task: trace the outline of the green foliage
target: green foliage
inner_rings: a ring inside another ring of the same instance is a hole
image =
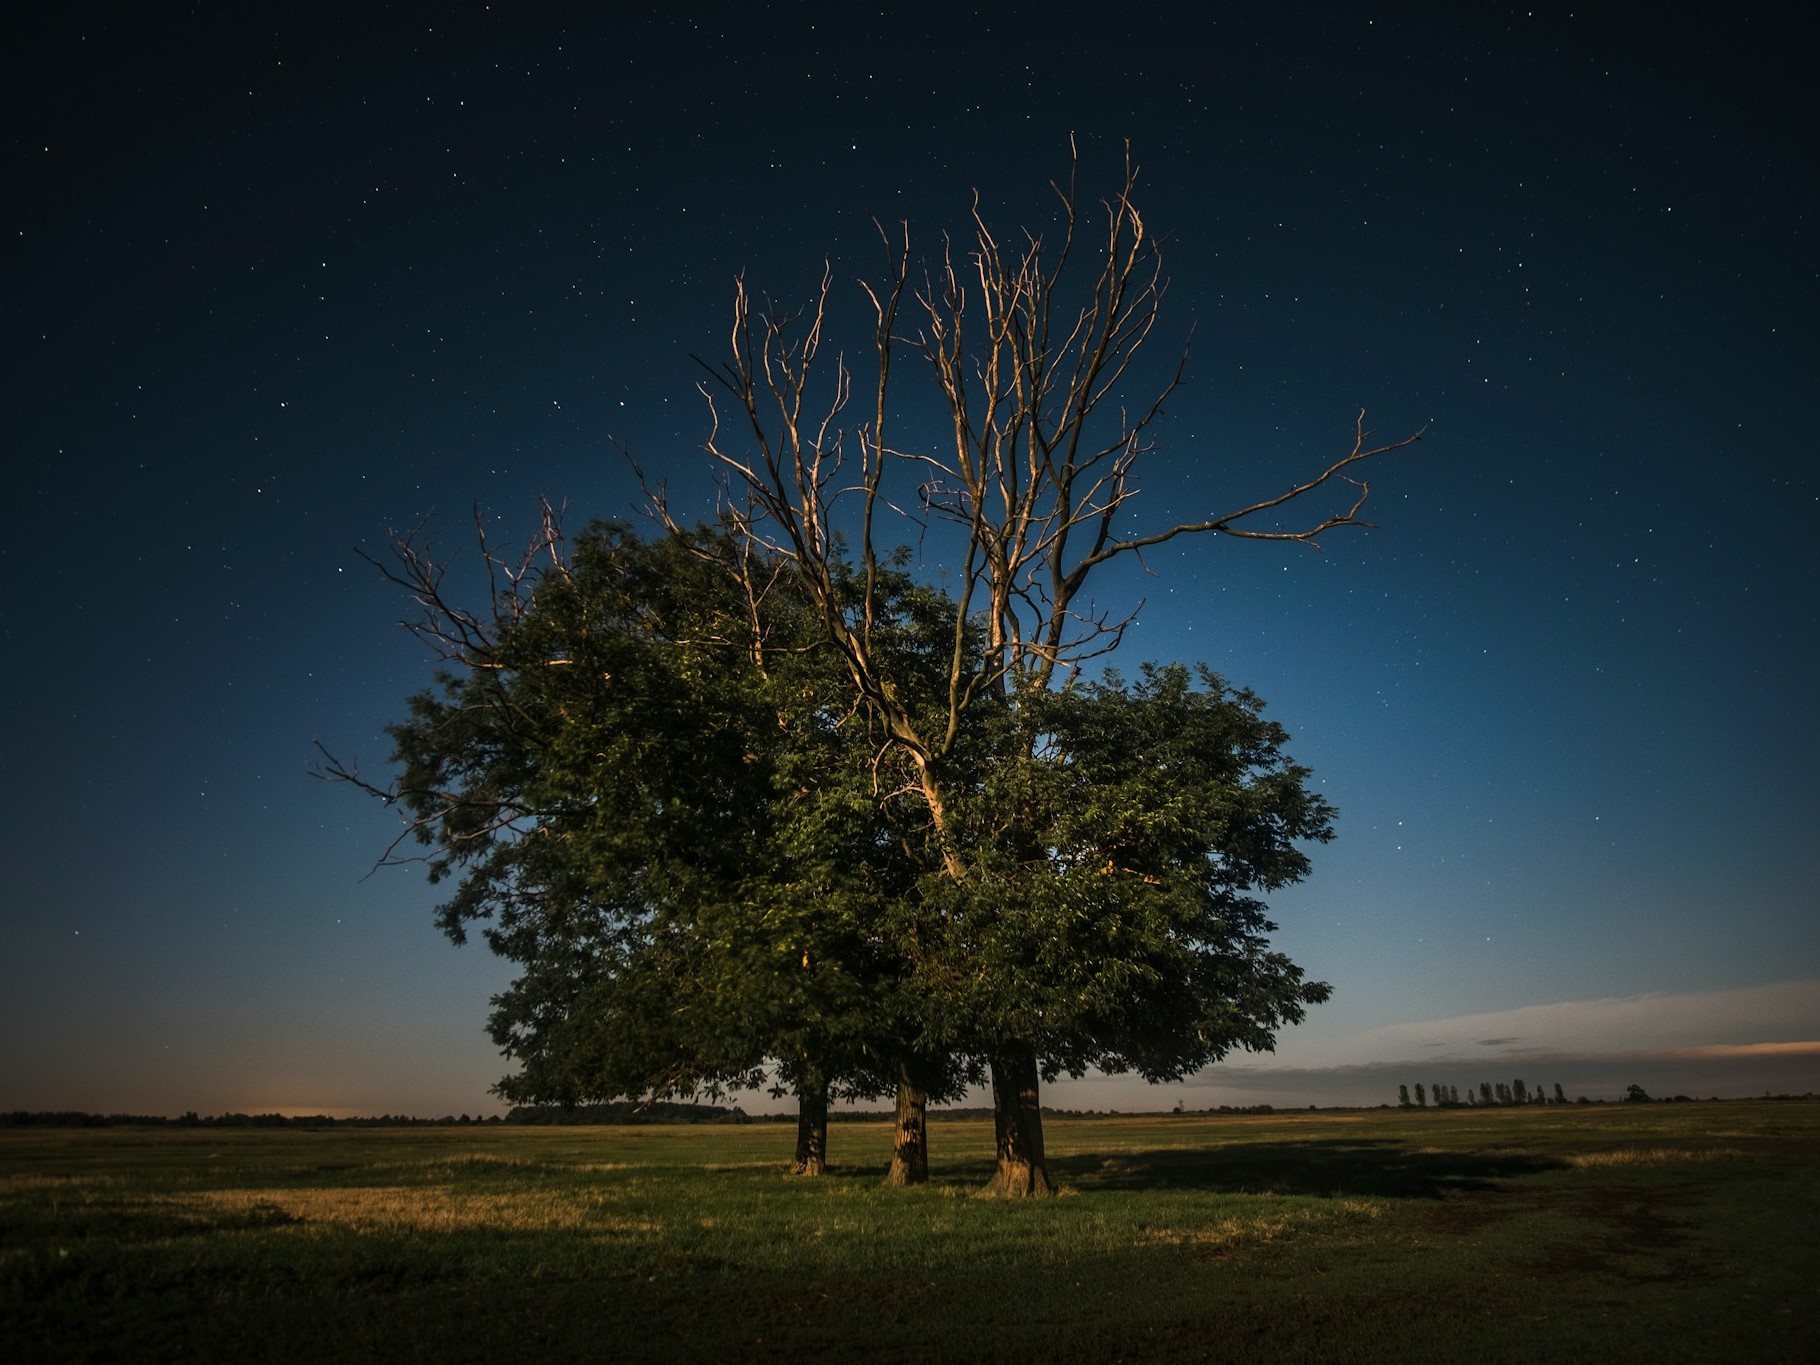
[[[1034,1058],[1046,1076],[1098,1068],[1173,1081],[1239,1049],[1262,1050],[1330,991],[1271,948],[1264,896],[1307,875],[1303,842],[1330,839],[1334,813],[1283,751],[1287,739],[1256,698],[1206,670],[1146,666],[1132,683],[1114,673],[1067,688],[983,688],[961,712],[948,710],[971,625],[952,601],[888,565],[871,565],[863,582],[839,567],[834,589],[866,616],[869,666],[890,679],[890,708],[855,697],[852,665],[797,580],[735,538],[709,530],[650,541],[598,524],[495,600],[487,620],[446,605],[433,574],[422,578],[453,660],[392,731],[400,777],[395,793],[436,881],[454,884],[438,923],[458,943],[475,927],[521,974],[493,1003],[491,1035],[520,1068],[497,1088],[513,1102],[562,1104],[709,1092],[772,1074],[816,1105],[824,1092],[879,1095],[905,1075],[937,1096],[954,1092],[1009,1049]],[[951,807],[937,823],[914,754],[890,738],[891,717],[926,729],[959,716],[939,767]]]
[[[1034,1048],[1046,1073],[1131,1070],[1153,1081],[1177,1080],[1238,1048],[1269,1050],[1276,1032],[1330,993],[1267,944],[1274,926],[1259,895],[1299,880],[1309,868],[1297,841],[1331,838],[1332,807],[1306,787],[1307,772],[1284,756],[1282,728],[1262,718],[1260,701],[1205,670],[1146,666],[1133,684],[1116,674],[1063,691],[1032,690],[1014,698],[978,735],[977,776],[957,802],[957,829],[974,875],[963,884],[939,875],[923,879],[925,982],[933,1006],[947,1018],[969,1021],[959,1046],[988,1054],[1012,1041]]]
[[[618,527],[596,526],[485,628],[484,641],[410,704],[410,720],[391,729],[401,770],[398,794],[429,854],[431,880],[456,879],[438,921],[457,943],[478,923],[491,949],[522,967],[522,975],[494,1001],[491,1034],[522,1069],[497,1087],[511,1101],[561,1103],[683,1093],[757,1081],[768,1058],[794,1083],[844,1082],[867,1094],[881,1089],[898,1049],[887,1042],[900,967],[877,935],[889,905],[910,891],[910,876],[871,784],[875,741],[846,703],[840,664],[780,583],[740,577],[737,550],[711,534],[646,542]],[[906,604],[916,590],[894,579]]]

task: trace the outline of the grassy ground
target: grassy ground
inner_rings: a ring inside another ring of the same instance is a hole
[[[836,1125],[829,1178],[786,1179],[790,1127],[0,1131],[0,1357],[11,1361],[401,1359],[444,1361],[811,1358],[1317,1361],[1794,1360],[1815,1358],[1820,1322],[1820,1103],[1762,1102],[1050,1121],[1047,1135],[1064,1198],[1008,1205],[972,1197],[991,1173],[989,1124],[935,1120],[933,1185],[908,1192],[880,1185],[890,1140],[884,1125]]]

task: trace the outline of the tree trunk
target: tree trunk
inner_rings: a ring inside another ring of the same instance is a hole
[[[1039,1075],[1034,1049],[1021,1049],[991,1058],[997,1161],[997,1172],[985,1192],[989,1197],[1012,1198],[1047,1196],[1056,1193],[1047,1172],[1039,1097]]]
[[[928,1179],[928,1162],[926,1120],[927,1092],[911,1080],[908,1068],[900,1066],[896,1103],[894,1154],[886,1179],[886,1185],[901,1186],[926,1184]]]
[[[827,1083],[818,1076],[798,1083],[797,1089],[799,1108],[795,1157],[791,1170],[792,1174],[807,1176],[822,1176],[826,1170],[828,1123]]]

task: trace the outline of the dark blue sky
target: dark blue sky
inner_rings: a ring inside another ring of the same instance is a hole
[[[1075,135],[1087,194],[1112,187],[1125,137],[1136,145],[1147,222],[1171,235],[1164,349],[1194,339],[1135,517],[1160,524],[1268,493],[1343,449],[1360,406],[1380,435],[1432,434],[1374,474],[1374,532],[1331,538],[1326,550],[1176,541],[1104,594],[1143,611],[1127,655],[1202,661],[1263,694],[1343,814],[1310,882],[1281,898],[1282,944],[1338,993],[1272,1057],[1215,1069],[1185,1091],[1200,1102],[1387,1100],[1398,1082],[1506,1077],[1616,1095],[1630,1081],[1711,1094],[1820,1084],[1815,513],[1816,202],[1802,31],[1759,15],[1668,9],[1641,25],[1529,7],[1311,6],[1273,15],[1001,7],[696,6],[627,21],[590,6],[195,6],[62,8],[30,21],[9,58],[4,407],[11,518],[4,554],[6,945],[0,976],[0,1108],[484,1111],[502,1069],[481,1027],[503,967],[434,933],[434,891],[407,869],[362,878],[395,831],[385,813],[307,777],[314,739],[381,768],[385,726],[429,675],[422,650],[394,626],[403,606],[352,553],[435,511],[453,549],[475,504],[510,538],[548,494],[580,519],[637,512],[618,442],[702,513],[712,496],[694,354],[720,356],[736,271],[785,301],[807,296],[828,258],[850,318],[878,258],[868,215],[906,220],[924,251],[964,223],[972,188],[1002,230],[1043,221]],[[1129,1107],[1181,1098],[1104,1080],[1057,1092],[1058,1102]]]

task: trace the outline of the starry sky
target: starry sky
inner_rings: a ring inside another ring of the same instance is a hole
[[[508,966],[435,932],[435,892],[413,868],[374,869],[396,817],[308,774],[316,740],[380,773],[404,698],[429,680],[426,652],[396,625],[405,606],[354,553],[430,515],[454,550],[477,507],[496,539],[523,536],[546,495],[581,520],[639,513],[622,445],[691,513],[713,506],[696,363],[725,350],[734,275],[785,302],[807,298],[828,261],[842,334],[880,260],[869,217],[908,222],[920,253],[965,224],[972,191],[1001,230],[1045,225],[1075,137],[1086,196],[1112,189],[1130,138],[1148,224],[1170,235],[1162,350],[1193,342],[1133,524],[1195,518],[1272,491],[1345,450],[1359,408],[1381,437],[1431,432],[1373,474],[1373,529],[1302,547],[1176,540],[1098,593],[1139,616],[1123,658],[1200,661],[1262,694],[1342,816],[1309,881],[1274,900],[1284,949],[1337,992],[1269,1056],[1239,1056],[1177,1087],[1095,1077],[1047,1092],[1070,1108],[1382,1102],[1402,1083],[1560,1082],[1569,1096],[1820,1089],[1818,467],[1813,456],[1817,208],[1804,57],[1811,36],[1761,12],[1653,7],[1646,25],[1546,6],[1135,6],[681,4],[667,7],[181,4],[44,7],[8,45],[3,407],[9,512],[0,618],[5,654],[0,1109],[481,1114],[504,1067],[483,1028]]]

